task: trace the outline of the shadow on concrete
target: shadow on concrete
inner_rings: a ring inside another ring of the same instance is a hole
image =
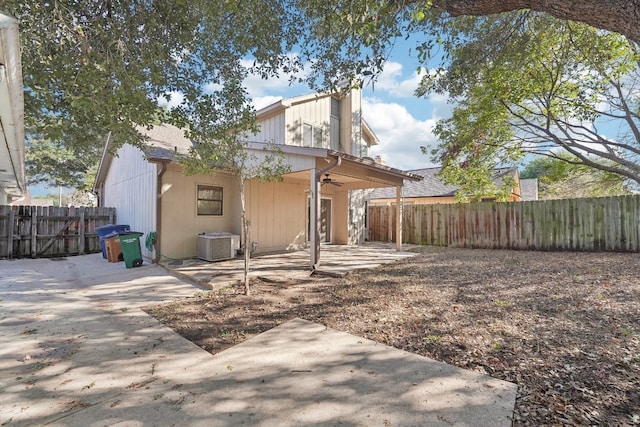
[[[515,397],[515,385],[437,362],[298,319],[286,323],[213,357],[139,310],[141,306],[193,295],[200,290],[152,265],[126,271],[122,264],[109,264],[96,254],[55,262],[43,260],[0,261],[0,425],[197,425],[216,426],[255,425],[342,425],[509,425]]]

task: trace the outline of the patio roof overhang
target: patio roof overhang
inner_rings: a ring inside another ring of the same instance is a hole
[[[339,158],[341,163],[327,171],[333,179],[342,184],[341,189],[348,190],[403,186],[404,180],[415,181],[423,180],[422,176],[377,163],[373,159],[356,157],[345,153],[327,149],[279,145],[278,147],[289,160],[298,158],[306,161],[288,161],[293,166],[293,170],[285,176],[285,178],[309,182],[310,178],[309,172],[311,169],[322,170]],[[270,148],[269,144],[257,143],[249,143],[248,148],[258,151]]]
[[[380,164],[369,158],[360,158],[337,151],[315,148],[287,146],[278,146],[287,158],[289,164],[296,167],[291,172],[285,175],[285,179],[293,179],[309,183],[310,191],[310,222],[315,225],[310,237],[310,267],[312,271],[318,270],[320,255],[320,226],[321,218],[320,211],[321,187],[324,176],[328,175],[339,184],[341,191],[395,186],[396,190],[396,217],[401,219],[401,205],[400,201],[404,180],[417,181],[422,180],[421,176]],[[396,221],[396,248],[399,252],[402,248],[401,221]],[[256,143],[250,143],[248,148],[257,152],[268,148],[268,144]]]

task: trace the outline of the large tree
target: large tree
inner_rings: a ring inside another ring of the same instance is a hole
[[[449,54],[447,66],[424,78],[418,93],[422,94],[432,91],[448,94],[457,103],[450,118],[439,122],[434,132],[440,139],[439,147],[431,151],[433,158],[444,165],[443,177],[452,184],[488,175],[497,164],[514,163],[529,153],[566,159],[562,153],[569,153],[575,162],[621,176],[640,185],[640,116],[638,91],[640,84],[639,54],[637,46],[618,34],[604,32],[584,24],[558,20],[549,16],[528,11],[484,18],[469,18],[458,20],[447,28],[446,38],[442,41]]]
[[[31,141],[46,141],[49,146],[62,150],[62,156],[31,157],[32,170],[55,170],[54,163],[71,155],[84,159],[72,165],[79,168],[97,161],[104,135],[110,130],[118,143],[141,143],[135,125],[149,126],[160,119],[193,126],[191,112],[213,87],[222,83],[221,76],[237,68],[238,62],[263,77],[302,70],[307,62],[312,65],[303,78],[318,88],[334,87],[343,82],[374,75],[380,72],[396,38],[416,34],[429,34],[442,18],[467,14],[481,15],[524,8],[545,11],[562,18],[579,20],[622,34],[637,42],[638,1],[542,1],[401,1],[358,0],[331,2],[316,0],[227,0],[223,2],[172,0],[2,0],[0,8],[20,18],[25,90],[26,122]],[[158,110],[158,99],[180,92],[184,102],[168,116]]]
[[[183,125],[192,124],[191,113],[199,102],[206,102],[209,89],[223,83],[223,76],[236,72],[241,61],[253,57],[257,63],[251,69],[265,77],[274,75],[292,59],[288,54],[296,40],[296,27],[289,31],[290,21],[283,3],[257,0],[214,2],[203,0],[85,0],[3,0],[0,7],[19,18],[22,48],[23,78],[25,89],[25,121],[28,137],[29,162],[32,182],[44,179],[42,172],[48,172],[55,182],[77,185],[90,166],[98,161],[106,133],[111,132],[118,144],[142,142],[135,125],[149,126],[161,119]],[[174,93],[180,93],[184,100],[183,104],[169,113],[158,108],[158,99],[170,97]]]

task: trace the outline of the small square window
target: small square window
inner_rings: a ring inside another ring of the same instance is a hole
[[[198,185],[197,188],[197,215],[222,215],[223,209],[223,188],[221,187]]]

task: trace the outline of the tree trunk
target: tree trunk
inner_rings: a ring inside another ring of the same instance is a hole
[[[245,181],[244,177],[240,176],[239,181],[241,208],[242,238],[244,250],[243,252],[244,256],[244,267],[243,276],[245,291],[245,295],[249,296],[250,294],[249,275],[248,277],[250,260],[250,243],[249,222],[246,217],[245,202],[245,192],[244,187]]]
[[[540,12],[545,12],[559,19],[578,21],[603,29],[620,33],[636,43],[640,43],[640,0],[507,0],[503,1],[489,0],[435,0],[432,5],[446,11],[454,17],[464,15],[481,16],[524,9],[529,9]],[[423,3],[422,0],[415,3]]]

